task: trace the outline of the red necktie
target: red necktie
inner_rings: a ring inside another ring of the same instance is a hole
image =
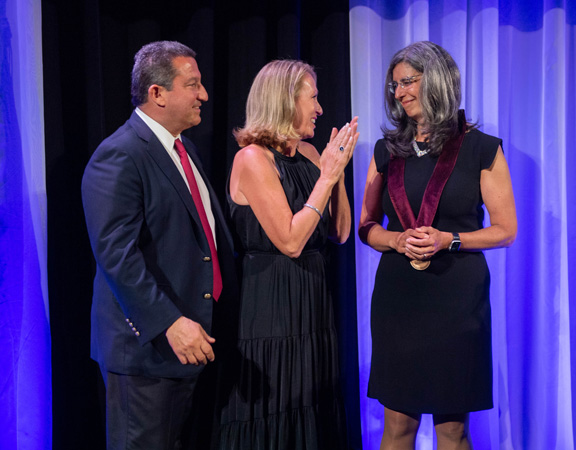
[[[197,183],[184,146],[180,139],[175,139],[175,146],[185,173],[195,205],[199,215],[210,248],[213,270],[213,297],[217,302],[222,290],[222,280],[215,242],[200,194]]]

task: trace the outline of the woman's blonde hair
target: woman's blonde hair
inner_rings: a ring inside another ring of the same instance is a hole
[[[300,137],[294,126],[297,120],[296,101],[300,92],[305,76],[310,75],[316,82],[316,75],[312,66],[301,61],[293,60],[275,60],[265,65],[258,73],[254,80],[249,93],[246,106],[246,119],[245,126],[234,130],[234,135],[238,144],[242,147],[253,144],[269,147],[280,148],[283,152],[286,148],[286,141],[290,139],[299,139]]]

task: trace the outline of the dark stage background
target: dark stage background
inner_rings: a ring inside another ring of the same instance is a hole
[[[310,2],[287,0],[276,2],[239,0],[234,2],[167,0],[161,2],[106,0],[63,1],[42,0],[47,189],[48,199],[48,255],[51,328],[52,337],[54,449],[104,449],[105,433],[101,400],[103,392],[98,367],[89,357],[90,312],[94,264],[85,228],[80,195],[80,183],[85,165],[99,143],[127,120],[132,110],[129,92],[133,55],[143,45],[154,40],[178,40],[192,47],[198,54],[197,59],[210,99],[202,108],[202,124],[186,133],[198,146],[206,170],[222,202],[227,174],[237,147],[231,133],[233,128],[243,125],[245,102],[252,79],[264,64],[275,58],[303,59],[317,68],[319,98],[325,114],[318,121],[314,143],[321,152],[333,126],[342,126],[350,117],[348,0],[321,0]],[[361,448],[358,381],[354,238],[341,247],[329,244],[330,284],[335,304],[340,341],[343,393],[346,398],[350,448]],[[352,203],[352,169],[347,168],[347,188]]]

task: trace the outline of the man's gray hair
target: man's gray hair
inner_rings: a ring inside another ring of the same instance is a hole
[[[155,84],[164,87],[170,91],[172,88],[172,83],[176,75],[176,71],[173,65],[173,59],[180,56],[196,58],[196,54],[192,49],[176,41],[156,41],[148,44],[142,47],[135,55],[132,73],[131,90],[132,102],[135,107],[139,106],[147,102],[148,96],[148,90],[150,86]]]

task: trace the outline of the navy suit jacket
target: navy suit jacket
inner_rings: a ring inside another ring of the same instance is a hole
[[[211,297],[213,277],[209,246],[191,195],[175,164],[153,132],[134,111],[128,121],[98,147],[87,165],[82,182],[82,194],[88,233],[97,265],[92,305],[91,354],[104,370],[122,374],[164,377],[195,377],[202,370],[202,366],[182,365],[167,342],[164,331],[182,315],[201,324],[208,334],[212,333],[214,308],[236,300],[236,283],[231,236],[225,224],[223,213],[202,169],[193,144],[183,137],[183,143],[209,188],[212,210],[216,224],[216,239],[223,280],[223,291],[217,306]]]

